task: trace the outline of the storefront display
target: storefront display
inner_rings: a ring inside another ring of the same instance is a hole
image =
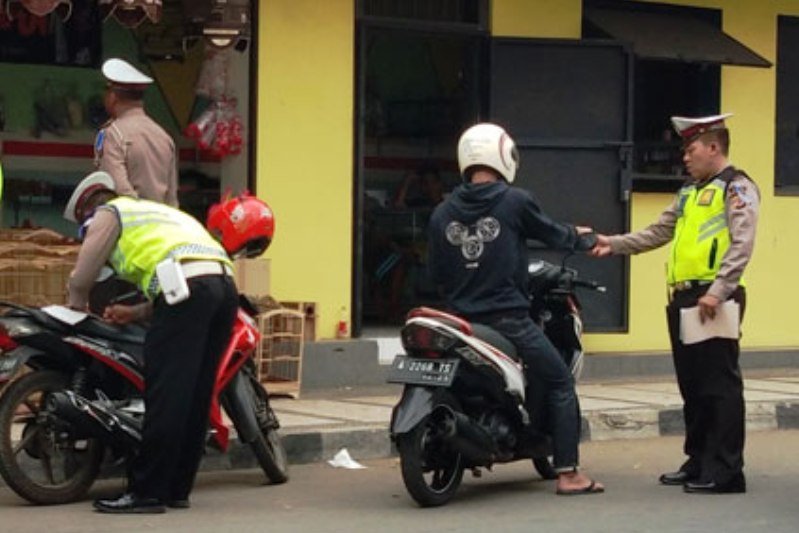
[[[98,130],[109,119],[104,107],[105,84],[99,66],[107,57],[123,57],[156,81],[145,93],[144,110],[173,137],[178,153],[180,207],[199,218],[204,218],[208,206],[217,201],[222,190],[237,192],[248,188],[249,163],[244,122],[250,85],[250,51],[247,45],[220,50],[203,37],[202,28],[217,2],[192,2],[189,11],[180,0],[15,1],[0,0],[0,79],[15,81],[2,84],[0,91],[0,150],[5,178],[5,192],[0,210],[0,228],[45,228],[70,239],[77,229],[60,216],[67,198],[78,180],[93,170],[93,141]],[[204,57],[216,57],[223,70],[208,71],[220,85],[218,90],[204,82],[197,88]],[[197,141],[184,134],[187,125],[207,111],[209,128]],[[235,35],[249,37],[249,12]],[[8,264],[3,264],[4,280],[10,277]],[[250,2],[237,2],[238,7],[247,10]],[[196,15],[201,7],[207,11],[203,16]],[[66,274],[71,266],[64,262]]]

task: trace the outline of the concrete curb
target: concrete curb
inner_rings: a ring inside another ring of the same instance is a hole
[[[392,457],[396,455],[396,450],[390,439],[387,425],[377,424],[304,431],[286,431],[281,434],[291,464],[305,464],[329,460],[342,448],[346,448],[355,460]],[[678,436],[684,434],[684,422],[681,408],[642,408],[585,412],[582,419],[582,442]],[[746,426],[748,431],[799,429],[799,402],[749,402],[747,406]],[[257,463],[248,448],[235,441],[228,454],[215,454],[206,456],[201,470],[247,468],[257,468]]]
[[[390,438],[387,423],[374,424],[352,424],[329,428],[283,428],[280,433],[291,464],[296,465],[327,461],[343,448],[347,448],[354,460],[396,457],[396,450]],[[582,420],[582,442],[650,438],[685,434],[682,409],[670,406],[585,411]],[[748,432],[759,431],[799,429],[799,401],[760,401],[746,403],[746,426]],[[233,470],[259,468],[254,456],[249,447],[234,438],[226,454],[210,450],[204,457],[200,471]],[[122,468],[106,464],[101,477],[106,478],[123,476]],[[0,486],[5,485],[0,478]]]

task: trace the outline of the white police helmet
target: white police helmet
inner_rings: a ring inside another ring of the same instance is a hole
[[[97,192],[104,190],[116,191],[116,187],[113,178],[107,173],[103,171],[97,171],[88,175],[77,185],[68,201],[67,205],[63,214],[64,218],[72,222],[82,223],[81,213],[87,200]]]
[[[469,128],[462,134],[458,143],[458,161],[461,174],[465,176],[466,172],[470,167],[483,166],[491,168],[498,172],[509,183],[513,183],[519,164],[519,157],[514,141],[500,126],[489,123],[480,123]]]

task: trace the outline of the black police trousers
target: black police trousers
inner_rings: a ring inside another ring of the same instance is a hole
[[[218,361],[230,338],[238,306],[238,293],[231,277],[219,275],[191,278],[187,280],[191,293],[188,299],[175,305],[168,305],[161,296],[155,302],[151,328],[147,332],[144,345],[145,411],[141,451],[130,466],[130,491],[141,498],[156,498],[164,502],[188,498],[204,451],[210,405]]]
[[[743,394],[743,383],[739,362],[739,339],[715,338],[689,345],[680,342],[680,309],[697,305],[697,300],[707,291],[708,285],[675,292],[667,308],[669,331],[677,380],[684,404],[683,410],[686,432],[683,452],[689,457],[680,469],[705,482],[714,481],[721,484],[725,483],[742,472],[744,463],[743,454],[745,435],[745,406]],[[738,287],[730,297],[740,304],[741,320],[744,312],[746,299],[744,287]]]

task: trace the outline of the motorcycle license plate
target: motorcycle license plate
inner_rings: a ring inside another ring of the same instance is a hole
[[[428,359],[414,358],[397,354],[388,373],[387,381],[391,383],[400,383],[439,386],[445,387],[450,386],[454,378],[460,359]]]

